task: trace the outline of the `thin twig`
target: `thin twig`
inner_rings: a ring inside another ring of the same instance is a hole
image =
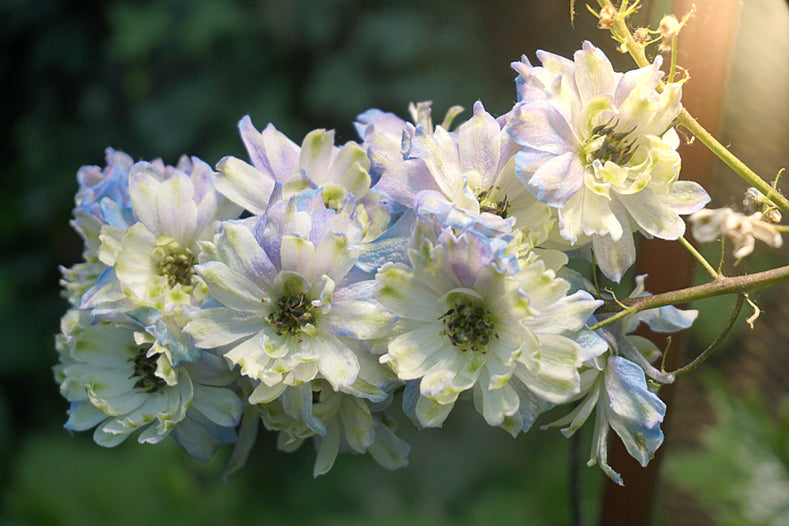
[[[734,293],[742,294],[760,288],[789,280],[789,265],[756,273],[739,276],[721,277],[711,282],[704,284],[659,294],[612,300],[605,300],[604,304],[598,309],[596,313],[608,313],[615,312],[615,315],[592,327],[594,330],[612,318],[619,319],[628,314],[669,305],[676,305],[711,297]],[[628,307],[622,312],[622,304]]]
[[[744,303],[745,298],[745,294],[739,294],[737,298],[737,302],[731,315],[726,325],[723,330],[707,348],[703,351],[693,360],[688,364],[672,372],[667,372],[667,374],[671,374],[675,376],[681,376],[693,371],[705,361],[718,347],[728,335],[732,329]]]
[[[680,237],[679,241],[702,266],[705,269],[712,279],[718,279],[720,276],[720,272],[715,270],[710,264],[696,248],[684,237]]]

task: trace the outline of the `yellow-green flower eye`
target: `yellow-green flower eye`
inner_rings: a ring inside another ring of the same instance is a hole
[[[268,317],[269,322],[273,325],[277,334],[282,335],[286,334],[294,335],[304,326],[314,322],[313,306],[303,293],[296,296],[283,296],[278,299],[277,304],[277,310],[273,311]]]
[[[134,384],[134,388],[144,393],[151,394],[161,391],[167,384],[165,380],[155,374],[157,369],[157,355],[147,356],[148,347],[141,347],[135,356],[129,359],[133,366],[133,373],[129,379],[137,379]]]
[[[448,337],[451,343],[461,351],[471,351],[485,353],[485,348],[491,338],[497,336],[493,333],[494,325],[489,319],[489,312],[479,306],[468,303],[456,303],[440,317],[445,327],[442,333]]]
[[[509,201],[506,195],[498,201],[490,195],[493,193],[494,187],[481,191],[477,196],[480,206],[480,213],[490,213],[498,216],[505,220],[508,216],[510,205]]]
[[[188,249],[181,249],[173,252],[163,258],[160,262],[158,268],[160,275],[167,278],[167,282],[170,287],[174,287],[177,283],[185,286],[191,284],[192,277],[195,275],[194,266],[197,262],[194,254]]]

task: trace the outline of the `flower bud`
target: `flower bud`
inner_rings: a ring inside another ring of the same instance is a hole
[[[634,40],[639,44],[644,44],[648,42],[650,38],[649,30],[645,27],[637,28],[633,35]]]
[[[617,13],[617,9],[610,5],[602,7],[599,16],[598,29],[608,30],[613,27]]]
[[[764,195],[758,190],[754,187],[749,187],[746,192],[743,201],[743,205],[749,212],[753,212],[759,210],[761,206],[764,201]]]
[[[776,208],[771,208],[763,212],[763,218],[767,223],[777,224],[781,222],[782,216],[781,212]]]

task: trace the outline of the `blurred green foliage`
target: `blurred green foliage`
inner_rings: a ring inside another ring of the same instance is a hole
[[[724,382],[719,378],[708,382],[717,422],[702,432],[702,448],[672,455],[667,458],[664,471],[670,481],[691,492],[714,516],[721,526],[737,526],[746,524],[754,526],[770,526],[789,525],[789,399],[785,399],[777,412],[770,411],[762,398],[755,394],[744,397],[735,395],[724,387]]]
[[[332,472],[315,480],[310,477],[315,452],[308,445],[293,455],[277,452],[271,436],[259,441],[246,467],[223,484],[222,471],[227,450],[206,464],[188,457],[170,440],[156,446],[140,445],[131,441],[115,449],[102,449],[91,442],[89,436],[72,437],[65,433],[32,436],[21,449],[13,480],[5,492],[5,513],[0,522],[11,525],[83,525],[161,523],[174,525],[295,524],[361,525],[365,524],[430,526],[486,524],[505,524],[526,516],[532,526],[570,524],[570,510],[567,504],[568,442],[549,432],[537,432],[515,440],[499,430],[488,428],[468,406],[452,416],[443,430],[404,433],[414,447],[410,467],[396,472],[386,472],[365,456],[341,455]],[[581,504],[589,524],[597,511],[597,493],[601,480],[597,470],[587,470],[581,475],[585,498]]]

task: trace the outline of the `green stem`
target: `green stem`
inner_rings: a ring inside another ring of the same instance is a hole
[[[670,68],[668,76],[668,82],[670,83],[674,82],[675,75],[676,71],[677,55],[678,51],[677,40],[675,36],[672,40],[671,51],[671,55]]]
[[[709,149],[751,186],[756,188],[781,210],[785,214],[789,214],[789,200],[781,194],[749,168],[720,143],[705,129],[683,108],[678,117],[679,122],[695,136]]]
[[[713,280],[717,279],[721,276],[709,263],[699,251],[688,241],[684,237],[680,237],[679,241],[704,268]]]
[[[789,265],[765,271],[742,276],[726,277],[720,277],[709,283],[654,295],[625,298],[621,300],[606,300],[602,306],[596,311],[597,314],[610,313],[616,313],[589,328],[595,330],[621,318],[641,311],[671,305],[676,305],[720,295],[735,293],[742,294],[760,288],[789,280]]]
[[[739,295],[734,309],[726,325],[723,330],[707,348],[688,364],[672,372],[661,371],[676,377],[684,375],[693,371],[699,367],[715,351],[728,335],[734,326],[735,322],[741,311],[745,299],[745,295]]]
[[[756,188],[780,209],[784,214],[789,214],[789,200],[778,192],[748,167],[721,144],[683,108],[678,117],[679,122],[703,144],[744,180],[750,185]],[[615,39],[624,43],[627,50],[639,67],[646,67],[649,63],[644,52],[644,48],[635,42],[630,31],[627,26],[624,19],[617,18],[611,31]],[[613,6],[610,0],[597,0],[599,5],[603,7],[608,5]],[[658,86],[658,92],[662,91],[665,85],[661,80]]]

